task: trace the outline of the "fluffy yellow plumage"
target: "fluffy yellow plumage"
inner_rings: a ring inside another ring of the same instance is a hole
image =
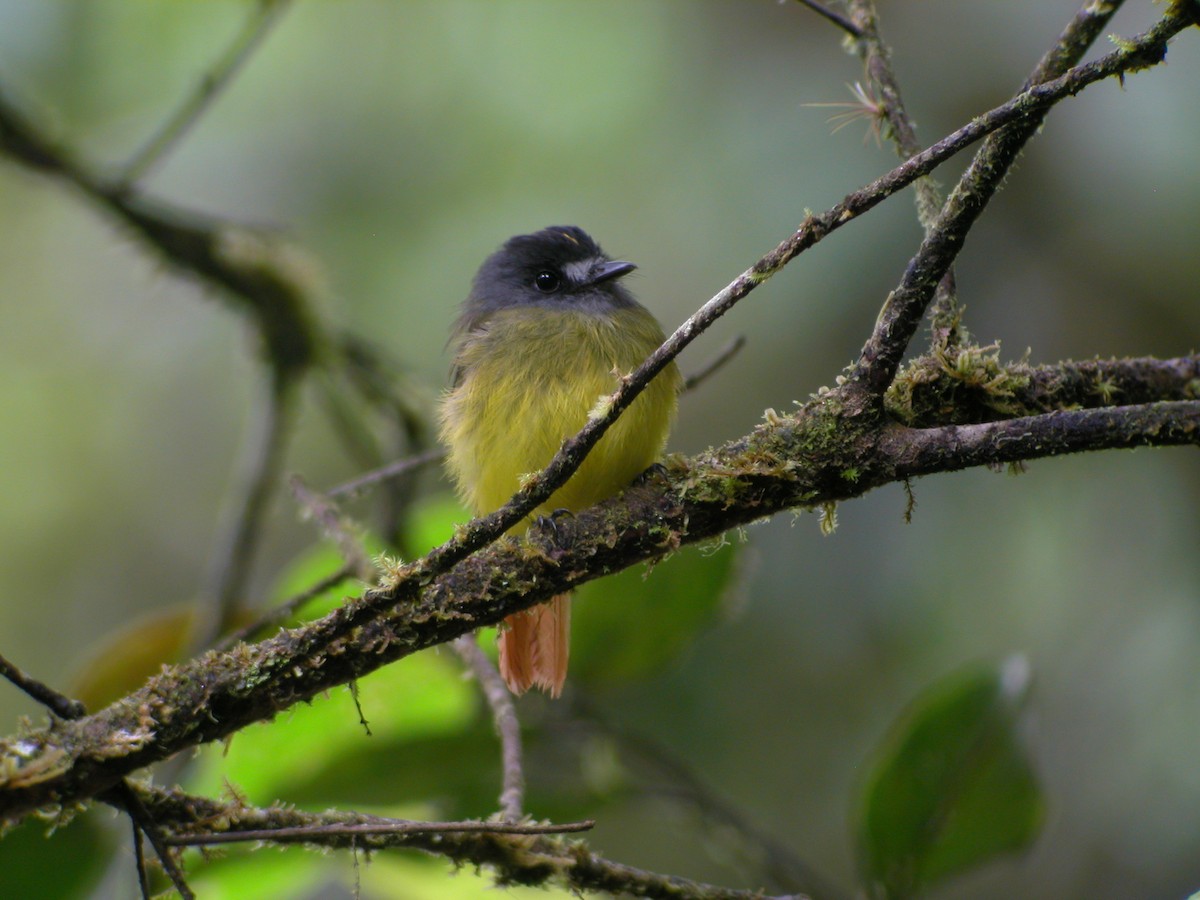
[[[441,406],[441,438],[449,449],[448,467],[461,495],[477,515],[496,510],[518,490],[523,476],[541,470],[558,451],[563,441],[580,431],[592,410],[617,388],[619,378],[636,368],[664,339],[654,317],[613,281],[634,266],[609,261],[583,232],[568,226],[514,239],[482,267],[460,323],[456,345],[455,379]],[[558,509],[581,510],[619,492],[660,456],[674,415],[681,379],[674,363],[661,372],[605,434],[569,481],[534,513],[544,515]],[[536,685],[558,696],[566,674],[569,626],[568,596],[564,595],[525,613],[510,616],[501,634],[501,670],[511,689],[518,693]]]
[[[442,407],[442,439],[450,449],[448,466],[464,498],[477,514],[497,509],[518,490],[521,476],[542,469],[558,451],[564,439],[580,431],[594,407],[617,388],[617,378],[633,370],[663,341],[663,333],[654,318],[640,306],[601,316],[578,312],[517,308],[496,313],[483,328],[463,338],[456,364],[464,373],[459,384],[448,395]],[[620,491],[660,456],[673,415],[680,376],[673,365],[652,382],[601,439],[572,478],[537,511],[543,514],[558,508],[580,510]]]

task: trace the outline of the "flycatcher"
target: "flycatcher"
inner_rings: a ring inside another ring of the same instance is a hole
[[[523,475],[540,471],[558,451],[563,441],[577,433],[599,401],[617,389],[619,378],[638,367],[665,339],[657,320],[625,289],[620,279],[636,268],[632,263],[610,259],[584,231],[574,226],[551,226],[533,234],[513,237],[481,265],[450,337],[455,354],[450,385],[440,407],[440,436],[449,450],[448,468],[462,497],[477,515],[497,510],[519,489]],[[682,378],[673,362],[654,379],[604,435],[568,482],[530,516],[584,509],[620,491],[660,457],[673,419]],[[569,594],[506,618],[499,635],[500,670],[510,689],[518,695],[535,685],[557,698],[565,682],[569,654]]]

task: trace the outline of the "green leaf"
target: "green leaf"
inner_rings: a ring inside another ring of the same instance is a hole
[[[572,607],[571,677],[592,681],[640,679],[672,662],[717,615],[726,596],[736,557],[732,545],[685,548],[652,567],[637,566],[585,584],[577,592]]]
[[[923,694],[892,728],[865,780],[856,827],[861,867],[872,895],[892,899],[914,897],[932,884],[1028,846],[1038,834],[1043,818],[1042,796],[1018,735],[1019,715],[1028,698],[1031,677],[1027,661],[1016,656],[1001,665],[967,670],[945,678]]]

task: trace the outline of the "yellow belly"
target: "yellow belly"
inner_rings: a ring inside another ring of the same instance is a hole
[[[559,449],[563,440],[578,433],[599,401],[616,390],[618,377],[636,368],[664,339],[660,328],[648,311],[638,307],[599,316],[581,312],[526,308],[502,311],[490,318],[484,328],[465,337],[455,363],[461,374],[458,383],[445,397],[441,411],[441,437],[449,450],[448,467],[462,496],[478,515],[498,509],[519,489],[522,476],[541,470]],[[543,514],[558,508],[580,510],[620,491],[660,456],[674,415],[680,378],[674,363],[658,375],[602,438],[573,477],[536,511]]]

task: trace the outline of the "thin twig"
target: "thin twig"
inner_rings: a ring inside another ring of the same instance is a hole
[[[503,779],[502,791],[499,798],[499,809],[505,821],[517,822],[523,817],[523,798],[525,785],[520,725],[511,695],[498,671],[478,645],[475,634],[471,633],[456,639],[453,644],[454,649],[470,668],[479,684],[492,712],[495,727],[501,744]]]
[[[164,870],[185,900],[193,900],[194,895],[190,891],[181,873],[163,844],[161,834],[152,817],[126,780],[122,779],[104,799],[125,809],[131,820],[136,866],[144,897],[149,897],[145,879],[146,872],[141,843],[141,833],[146,835],[159,858]],[[64,720],[73,720],[86,716],[86,708],[81,702],[68,697],[26,674],[4,657],[0,655],[0,674]]]
[[[248,640],[272,627],[284,624],[304,605],[341,583],[356,577],[356,568],[350,564],[346,564],[337,570],[314,584],[304,591],[283,602],[272,607],[257,620],[223,637],[212,649],[220,652],[229,649],[237,644]]]
[[[129,816],[129,822],[132,832],[131,837],[134,854],[135,869],[142,900],[151,900],[152,896],[142,841],[142,832],[133,816]]]
[[[69,720],[79,718],[86,715],[86,709],[81,702],[67,697],[40,681],[28,675],[2,655],[0,655],[0,674],[33,699],[49,709],[60,718]]]
[[[139,832],[148,839],[167,876],[183,900],[195,900],[195,896],[188,885],[183,874],[169,848],[169,841],[157,824],[153,816],[140,797],[127,780],[123,780],[113,791],[120,806],[125,809],[134,825],[135,854],[138,858],[140,880],[145,870],[142,856]]]
[[[430,444],[429,424],[425,404],[414,399],[421,392],[408,384],[408,373],[375,345],[352,334],[344,333],[330,342],[334,350],[328,376],[320,380],[324,404],[334,424],[335,432],[361,470],[377,469],[387,460],[402,459],[424,452]],[[377,503],[380,533],[389,545],[401,547],[406,545],[407,511],[417,493],[417,468],[399,467],[396,475],[388,477]],[[380,440],[362,423],[357,407],[343,401],[337,380],[338,376],[345,378],[349,385],[380,417],[391,433]]]
[[[906,111],[892,63],[890,48],[881,37],[874,0],[850,0],[851,15],[859,31],[857,46],[865,66],[869,92],[888,124],[887,132],[902,160],[921,151],[914,124]],[[951,347],[958,343],[961,326],[957,305],[954,269],[950,267],[938,284],[932,304],[931,322],[934,342]],[[934,179],[930,176],[924,176],[913,183],[918,218],[927,235],[932,229],[943,201]]]
[[[309,487],[301,475],[292,475],[287,481],[293,496],[305,514],[316,522],[325,536],[334,542],[346,563],[352,567],[359,578],[371,581],[375,568],[363,549],[361,537],[355,533],[353,525],[344,518],[337,506],[328,496]]]
[[[861,37],[861,33],[856,23],[841,14],[814,0],[799,0],[800,3],[819,15],[825,18],[855,38]]]
[[[441,460],[447,452],[441,448],[435,448],[413,456],[393,462],[336,486],[324,492],[327,497],[334,498],[356,494],[365,488],[386,480],[405,474],[413,470]]]
[[[207,588],[200,596],[192,647],[197,650],[209,647],[232,625],[245,602],[244,594],[259,543],[263,521],[279,476],[296,393],[293,376],[277,371],[266,394],[263,414],[256,416],[247,440],[243,470],[235,499],[226,515],[226,521],[219,529],[219,541],[213,556]]]
[[[785,900],[764,895],[762,891],[725,888],[619,864],[593,853],[580,843],[569,843],[551,834],[529,832],[541,828],[557,832],[567,827],[585,827],[591,823],[575,823],[571,826],[535,826],[509,823],[444,823],[470,826],[470,830],[430,830],[429,823],[403,823],[403,829],[379,833],[380,818],[345,812],[310,813],[288,808],[255,808],[149,787],[142,789],[147,802],[161,821],[174,821],[181,830],[174,836],[180,844],[193,843],[189,833],[194,827],[208,834],[213,822],[227,823],[229,830],[243,836],[254,833],[256,840],[275,840],[281,832],[295,834],[288,841],[333,848],[360,848],[405,847],[431,853],[463,865],[489,867],[501,884],[549,885],[557,882],[575,893],[604,891],[618,895],[677,900]]]
[[[664,777],[679,786],[674,792],[659,785],[642,789],[644,793],[662,796],[689,803],[710,825],[729,830],[761,855],[766,876],[782,889],[792,891],[807,891],[824,900],[844,900],[844,893],[772,835],[751,824],[739,810],[715,794],[691,769],[687,764],[657,742],[612,723],[577,693],[573,700],[574,708],[583,721],[605,736],[612,739],[623,756],[628,753],[656,770],[660,779]]]
[[[867,91],[887,122],[889,135],[901,159],[912,157],[922,150],[916,136],[915,127],[905,109],[892,65],[890,49],[880,35],[877,14],[873,0],[850,0],[850,8],[857,31],[857,47],[865,66],[868,83]],[[942,204],[936,185],[930,177],[924,176],[914,182],[919,220],[926,232],[930,229]]]
[[[905,270],[900,284],[888,296],[874,328],[849,376],[851,380],[864,386],[869,393],[880,398],[890,384],[933,295],[965,242],[966,235],[990,200],[1023,147],[1039,128],[1048,107],[1037,107],[1028,116],[991,135],[979,149],[939,213],[938,218]],[[1195,15],[1167,14],[1144,34],[1122,44],[1119,49],[1087,65],[1070,68],[1101,32],[1120,2],[1099,4],[1089,1],[1061,34],[1056,46],[1037,66],[1020,96],[1035,96],[1080,78],[1102,77],[1148,67],[1164,60],[1168,39],[1195,22]]]
[[[591,830],[595,825],[594,820],[560,824],[543,824],[500,822],[428,822],[380,819],[358,823],[341,823],[192,834],[177,834],[166,837],[167,842],[174,846],[198,846],[237,843],[251,841],[311,841],[315,838],[421,834],[504,834],[537,835],[575,833]]]
[[[235,39],[174,112],[159,129],[126,164],[119,178],[117,190],[127,190],[153,167],[160,163],[169,151],[197,122],[210,105],[230,83],[286,9],[289,0],[258,0],[256,7]]]
[[[686,377],[681,390],[687,392],[693,390],[721,368],[744,347],[746,340],[743,335],[737,335],[722,347],[714,357],[699,369]]]

